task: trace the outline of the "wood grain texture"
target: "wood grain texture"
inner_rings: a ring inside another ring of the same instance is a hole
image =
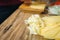
[[[2,36],[5,32],[4,31],[9,29],[10,26],[12,26],[12,24],[16,18],[20,11],[19,10],[18,8],[10,17],[3,22],[0,26],[0,36]]]
[[[30,34],[29,30],[27,28],[28,26],[24,23],[24,19],[25,20],[31,16],[33,14],[31,13],[25,13],[21,11],[19,10],[21,9],[17,9],[13,14],[0,25],[0,40],[48,40],[43,37],[39,35],[36,35]]]

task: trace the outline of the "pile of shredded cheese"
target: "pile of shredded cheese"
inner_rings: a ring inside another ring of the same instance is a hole
[[[41,18],[39,15],[35,14],[36,15],[33,15],[26,20],[25,21],[26,24],[29,24],[29,27],[28,27],[30,31],[31,34],[35,34],[44,36],[46,38],[59,40],[58,39],[60,40],[60,16],[50,16]]]

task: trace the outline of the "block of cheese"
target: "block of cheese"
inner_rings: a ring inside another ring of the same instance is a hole
[[[45,3],[41,3],[33,2],[29,5],[27,5],[23,3],[19,8],[21,8],[19,9],[25,12],[30,12],[39,13],[44,12],[44,10],[46,6],[46,4]]]

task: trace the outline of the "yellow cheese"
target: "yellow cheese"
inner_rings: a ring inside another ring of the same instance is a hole
[[[39,34],[45,37],[45,38],[54,39],[60,39],[60,16],[51,16],[47,17],[44,17],[43,19],[46,26],[47,27],[45,27],[41,30],[41,34]]]
[[[60,16],[50,16],[41,18],[39,15],[32,15],[27,21],[29,22],[26,22],[30,25],[28,26],[32,28],[30,29],[31,31],[30,32],[34,31],[36,34],[44,36],[46,38],[50,39],[54,39],[59,40],[60,38]]]

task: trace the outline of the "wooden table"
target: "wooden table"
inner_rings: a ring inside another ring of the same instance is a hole
[[[28,26],[24,23],[24,19],[25,20],[33,14],[31,13],[25,13],[20,11],[20,9],[17,9],[13,14],[0,25],[0,40],[48,40],[42,37],[42,36],[30,34],[29,30],[27,28]]]

